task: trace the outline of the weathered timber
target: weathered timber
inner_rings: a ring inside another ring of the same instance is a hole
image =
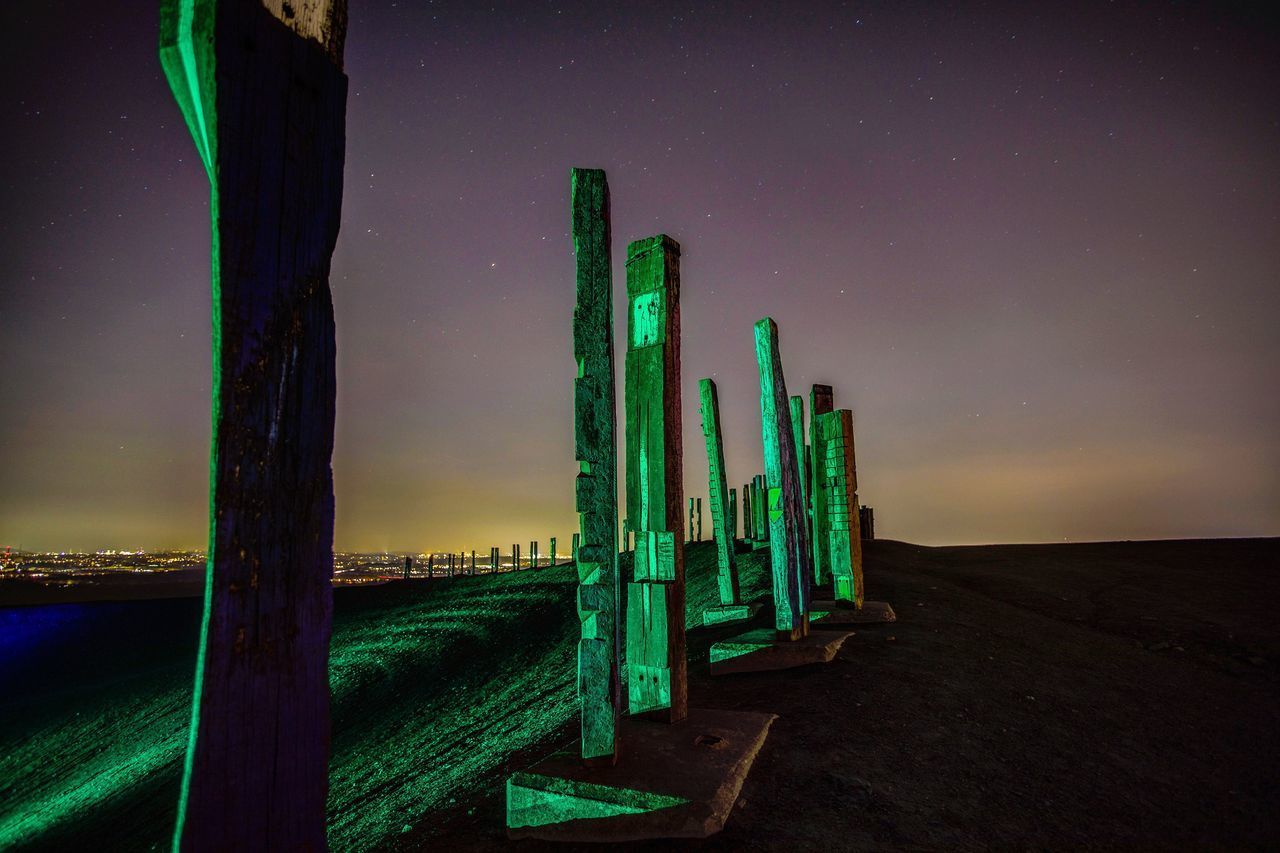
[[[702,541],[702,498],[698,497],[696,500],[697,506],[696,512],[697,524],[697,530],[696,541]]]
[[[679,245],[669,237],[662,235],[630,243],[627,256],[628,342],[625,367],[626,387],[626,480],[627,516],[636,535],[634,582],[628,585],[626,658],[628,670],[628,700],[630,712],[676,723],[687,715],[684,570],[680,370]]]
[[[815,585],[824,585],[830,581],[830,545],[823,526],[823,532],[819,533],[819,520],[826,524],[825,492],[821,487],[824,476],[824,461],[818,449],[818,419],[822,415],[833,411],[833,386],[813,384],[810,393],[810,491],[810,529],[813,535],[812,547]]]
[[[796,453],[796,461],[801,498],[802,522],[805,526],[806,560],[812,574],[813,557],[812,550],[812,530],[809,520],[809,484],[807,460],[809,453],[805,428],[804,401],[803,396],[795,395],[789,398],[791,424]]]
[[[717,582],[720,604],[731,605],[740,603],[740,591],[734,549],[733,495],[727,488],[724,459],[722,430],[719,416],[718,393],[715,382],[709,378],[702,378],[699,383],[701,423],[707,452],[709,479],[709,498],[713,535],[717,550]]]
[[[859,506],[859,526],[860,538],[868,540],[875,538],[874,521],[874,512],[872,507],[866,506]]]
[[[737,532],[738,528],[737,521],[737,489],[728,489],[728,495],[729,501],[728,505],[727,522],[727,526],[729,537],[730,551],[733,552],[733,544],[737,537]]]
[[[842,409],[818,416],[818,439],[821,446],[815,448],[816,457],[822,464],[825,513],[816,529],[827,538],[834,600],[851,602],[860,608],[863,601],[863,575],[853,434],[853,419],[851,410]]]
[[[341,215],[347,83],[342,67],[346,0],[310,0],[296,9],[258,0],[161,0],[160,61],[211,182],[213,291],[213,413],[207,578],[190,729],[174,838],[177,849],[324,849],[330,727],[328,665],[332,615],[333,519],[332,457],[335,405],[335,331],[328,272]]]
[[[581,632],[577,650],[582,760],[609,764],[616,760],[619,718],[622,706],[620,674],[621,635],[617,529],[616,438],[610,203],[606,174],[602,170],[574,168],[571,173],[572,232],[576,259],[576,301],[573,318],[573,348],[577,369],[574,384],[575,426],[575,457],[580,464],[574,491],[581,531],[574,534],[573,549],[579,584],[577,606]]]
[[[688,530],[687,539],[690,543],[694,541],[694,497],[688,497]]]
[[[790,408],[780,356],[777,325],[767,316],[755,325],[755,343],[761,390],[762,438],[765,466],[765,481],[775,614],[775,626],[781,638],[799,639],[807,633],[808,610],[807,602],[810,597],[812,574],[809,560],[798,466]]]

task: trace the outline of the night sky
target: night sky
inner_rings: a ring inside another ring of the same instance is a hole
[[[571,318],[575,287],[568,204],[570,166],[605,167],[611,185],[619,342],[623,342],[626,242],[663,231],[682,243],[685,495],[707,495],[696,380],[712,375],[719,386],[731,487],[763,469],[752,324],[766,314],[777,319],[789,393],[827,382],[855,414],[861,500],[875,508],[879,536],[931,544],[1280,534],[1280,38],[1263,20],[1230,7],[1180,4],[797,5],[809,14],[786,14],[785,5],[440,4],[352,0],[345,63],[350,82],[344,214],[332,271],[338,334],[337,549],[479,549],[558,536],[564,554],[574,527]],[[205,546],[211,385],[208,184],[157,62],[156,2],[40,2],[0,6],[0,171],[0,543],[32,549]]]

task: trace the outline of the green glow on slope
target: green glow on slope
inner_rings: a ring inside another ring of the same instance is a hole
[[[330,668],[334,729],[328,810],[330,848],[337,850],[362,850],[392,846],[405,825],[430,825],[431,815],[449,804],[501,790],[510,756],[522,750],[572,739],[568,730],[577,714],[574,648],[579,632],[575,606],[577,575],[571,565],[551,570],[460,578],[450,581],[342,591],[337,598]],[[165,845],[173,822],[190,719],[190,655],[173,655],[165,666],[113,683],[68,684],[56,694],[26,699],[19,711],[0,720],[0,850],[21,844],[71,850],[104,836],[132,838],[139,849]],[[710,542],[686,549],[688,626],[703,625],[703,612],[718,603],[716,554]],[[771,582],[767,551],[738,555],[743,599],[767,597]],[[85,654],[107,656],[113,652],[110,638],[103,638]]]

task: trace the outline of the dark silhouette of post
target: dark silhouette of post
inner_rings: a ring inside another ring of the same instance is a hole
[[[626,474],[627,516],[636,534],[633,583],[628,585],[626,649],[629,709],[632,715],[647,714],[670,723],[687,717],[685,622],[680,368],[679,245],[665,234],[630,243],[627,256],[628,340],[626,359]]]
[[[403,572],[403,579],[406,580],[410,579],[412,564],[412,556],[406,555],[404,559]]]
[[[213,229],[213,415],[207,584],[191,725],[174,838],[176,849],[324,849],[330,729],[328,663],[331,630],[334,502],[331,467],[335,406],[335,331],[328,271],[341,217],[347,80],[342,68],[346,0],[316,0],[296,8],[251,0],[161,0],[160,61],[210,179]]]

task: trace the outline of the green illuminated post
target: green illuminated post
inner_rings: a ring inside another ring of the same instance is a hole
[[[550,537],[550,553],[549,566],[553,567],[556,565],[557,551],[557,537]]]
[[[843,409],[817,416],[817,443],[814,449],[815,457],[821,464],[824,514],[815,518],[815,532],[826,537],[835,600],[852,602],[860,609],[863,603],[863,578],[852,414],[851,410]]]
[[[328,274],[341,214],[347,83],[342,67],[346,0],[314,0],[298,10],[259,0],[161,0],[160,61],[211,183],[212,256],[213,394],[208,561],[193,707],[174,840],[178,849],[324,849],[330,728],[328,662],[332,612],[333,518],[332,456],[335,406],[335,330]]]
[[[744,484],[742,488],[742,495],[743,507],[742,511],[743,519],[743,528],[744,540],[749,543],[754,540],[754,517],[752,501],[752,489],[750,484]]]
[[[805,430],[804,401],[802,396],[796,395],[789,398],[793,440],[795,446],[798,480],[801,496],[801,520],[805,527],[806,557],[806,564],[812,569],[812,535],[809,520],[809,484],[807,460],[809,451]]]
[[[809,563],[793,428],[778,344],[778,331],[773,319],[765,317],[755,325],[755,343],[761,390],[762,433],[765,467],[765,481],[776,625],[780,638],[793,640],[806,636],[808,629],[808,601],[811,585],[811,571]]]
[[[635,582],[628,585],[626,652],[629,708],[633,715],[647,713],[671,723],[687,717],[683,538],[681,534],[683,520],[680,369],[679,245],[669,237],[661,235],[630,243],[627,256],[628,346],[626,357],[626,479],[627,515],[635,532]]]
[[[833,411],[833,390],[830,385],[811,385],[810,400],[810,490],[812,545],[815,584],[821,585],[830,581],[830,545],[826,532],[826,493],[822,486],[824,460],[819,451],[818,440],[818,421],[820,416]],[[819,530],[820,523],[824,526]]]
[[[709,476],[709,500],[712,519],[713,535],[717,549],[717,579],[719,596],[721,605],[734,605],[739,603],[740,593],[733,543],[734,538],[732,493],[728,491],[724,467],[723,439],[719,415],[717,386],[711,378],[702,378],[699,383],[701,421],[707,452]],[[729,494],[728,507],[730,512],[726,513],[726,494]]]
[[[697,505],[697,530],[696,541],[701,542],[702,522],[702,500],[699,496],[696,501]]]
[[[737,489],[729,489],[728,494],[729,498],[727,523],[729,547],[730,553],[733,553],[733,544],[737,537]]]
[[[574,389],[575,413],[575,457],[581,467],[574,486],[581,531],[575,535],[574,554],[579,584],[577,609],[581,624],[581,638],[578,645],[578,690],[581,720],[581,756],[584,761],[612,764],[616,756],[621,697],[619,654],[621,635],[617,536],[616,435],[613,339],[610,201],[606,176],[602,170],[574,168],[571,173],[572,230],[576,260],[576,303],[573,319],[574,355],[577,367]]]
[[[580,534],[576,532],[572,535],[571,546],[571,561],[576,565],[578,558],[578,554],[580,542]]]

